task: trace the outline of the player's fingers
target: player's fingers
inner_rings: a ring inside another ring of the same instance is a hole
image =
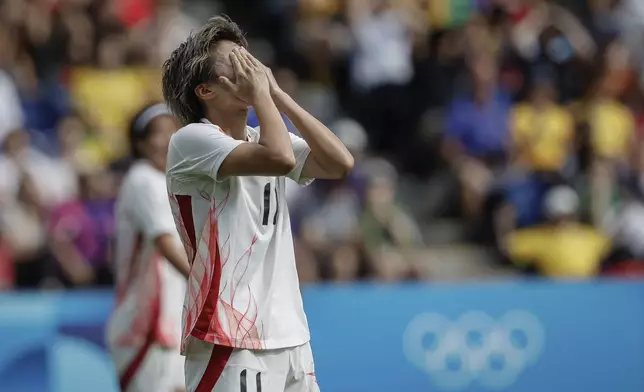
[[[266,73],[269,78],[270,79],[274,79],[274,76],[271,69],[270,68],[266,66],[262,66]]]
[[[226,77],[222,76],[216,79],[220,86],[221,86],[226,90],[232,93],[233,93],[237,90],[236,89],[235,85]]]
[[[244,48],[243,50],[242,48],[242,53],[248,62],[254,69],[259,70],[263,69],[265,67],[251,54],[250,53],[250,52]]]
[[[252,62],[249,61],[247,57],[246,57],[242,48],[237,48],[233,49],[233,51],[237,56],[238,57],[240,62],[244,68],[249,70],[254,68]]]
[[[229,54],[233,69],[236,75],[241,75],[245,73],[244,67],[242,65],[241,61],[239,57],[235,52],[234,50]]]
[[[243,48],[242,47],[241,52],[242,56],[251,64],[255,67],[259,69],[263,69],[263,64],[252,55],[247,49]]]

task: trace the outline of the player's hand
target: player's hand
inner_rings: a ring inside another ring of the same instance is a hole
[[[270,97],[270,83],[263,64],[253,57],[249,52],[242,48],[236,48],[230,53],[230,57],[232,64],[236,79],[235,83],[231,82],[227,77],[219,77],[218,82],[226,89],[248,104],[252,105],[259,101]]]
[[[282,93],[282,91],[279,86],[273,74],[271,69],[268,67],[264,66],[269,82],[271,96],[275,96],[281,93]]]

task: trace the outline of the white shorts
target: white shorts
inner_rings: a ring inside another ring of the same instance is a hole
[[[313,358],[310,343],[295,347],[270,350],[248,350],[216,345],[195,339],[190,339],[185,351],[186,358],[185,367],[186,388],[187,392],[320,392],[315,375]]]
[[[185,358],[179,354],[178,349],[167,349],[155,344],[137,348],[119,347],[110,349],[110,354],[114,362],[117,371],[122,392],[173,392],[185,390],[184,364]]]

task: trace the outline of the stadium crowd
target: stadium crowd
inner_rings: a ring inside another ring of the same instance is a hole
[[[514,275],[537,274],[552,277],[587,278],[601,274],[643,275],[644,251],[644,3],[637,0],[548,1],[544,0],[192,0],[0,0],[0,287],[4,289],[82,287],[112,284],[110,253],[113,230],[113,202],[129,160],[127,132],[131,118],[145,103],[160,101],[160,66],[169,53],[209,15],[225,12],[248,32],[251,52],[272,69],[281,87],[340,136],[356,158],[356,170],[343,182],[316,181],[311,187],[289,189],[289,202],[301,281],[376,279],[388,281],[453,278],[448,265],[487,265],[485,271]],[[248,124],[258,125],[251,111]]]

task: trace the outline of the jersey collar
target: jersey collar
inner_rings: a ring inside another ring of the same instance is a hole
[[[202,123],[211,125],[215,126],[214,124],[207,119],[206,118],[202,118],[200,121]],[[246,141],[251,141],[251,139],[250,135],[248,131],[249,126],[247,124],[246,135]]]

